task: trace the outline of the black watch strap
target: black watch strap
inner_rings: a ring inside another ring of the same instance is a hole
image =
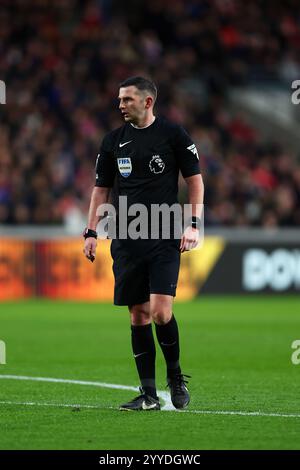
[[[85,228],[83,233],[83,237],[86,239],[91,237],[97,239],[97,233],[96,231],[91,229]]]
[[[201,223],[201,222],[200,218],[196,216],[192,216],[190,220],[190,221],[189,225],[193,228],[198,229],[200,229]]]

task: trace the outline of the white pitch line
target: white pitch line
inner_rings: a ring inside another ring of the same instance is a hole
[[[47,402],[42,403],[38,402],[24,402],[4,401],[0,401],[0,405],[18,405],[25,406],[23,405],[30,406],[37,406],[56,407],[77,408],[84,408],[101,409],[101,407],[100,406],[92,405],[72,404],[51,403],[45,403]]]
[[[90,381],[86,381],[66,379],[51,378],[39,377],[19,376],[11,375],[4,375],[0,374],[0,379],[7,379],[29,381],[47,382],[56,383],[64,383],[81,385],[88,386],[95,386],[103,388],[117,389],[120,390],[139,391],[138,387],[107,383]],[[171,402],[168,392],[164,391],[158,391],[157,393],[160,398],[166,403],[160,408],[164,411],[175,410]]]
[[[39,377],[19,376],[11,375],[4,375],[0,374],[0,379],[10,379],[17,380],[36,381],[43,382],[62,383],[66,383],[84,385],[97,386],[102,388],[106,388],[126,390],[137,391],[138,389],[137,387],[129,386],[114,384],[98,382],[90,381],[86,381],[66,379],[51,378]]]
[[[195,410],[177,410],[173,408],[172,410],[162,408],[163,411],[175,411],[181,413],[186,413],[199,414],[206,415],[204,414],[213,415],[227,415],[250,416],[272,417],[289,418],[300,418],[300,414],[287,414],[269,413],[257,412],[229,411]],[[24,402],[4,401],[0,401],[0,405],[10,405],[33,406],[58,407],[75,408],[99,409],[103,409],[103,407],[95,405],[77,404],[46,403],[34,402]],[[111,407],[105,407],[105,409],[109,408],[115,410],[117,408]]]
[[[300,418],[300,414],[275,413],[271,413],[256,411],[258,412],[236,411],[230,411],[210,410],[175,410],[181,413],[186,413],[214,415],[226,415],[249,416],[271,417],[290,418]]]
[[[245,411],[206,410],[176,410],[171,403],[168,392],[162,391],[157,391],[158,395],[164,400],[165,405],[160,409],[164,411],[175,411],[181,413],[187,413],[207,415],[224,415],[247,416],[271,417],[290,418],[300,418],[300,414],[278,413],[270,413],[258,411],[249,412]],[[51,378],[8,375],[0,375],[0,379],[7,379],[18,380],[33,381],[57,383],[66,383],[83,385],[122,390],[138,391],[138,387],[137,387],[99,382]],[[101,407],[96,405],[74,404],[47,403],[33,402],[24,402],[0,401],[0,404],[15,405],[44,406],[48,406],[80,408],[84,408],[101,409]]]

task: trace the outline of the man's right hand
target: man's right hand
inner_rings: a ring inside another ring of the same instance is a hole
[[[92,262],[95,260],[96,255],[97,239],[96,239],[92,237],[89,237],[85,240],[83,252],[87,258],[88,259]]]

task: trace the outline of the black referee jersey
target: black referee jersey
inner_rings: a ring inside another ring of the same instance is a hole
[[[107,134],[103,140],[96,162],[96,187],[114,187],[118,196],[127,196],[127,202],[128,208],[131,204],[142,203],[148,208],[152,204],[166,204],[171,205],[177,201],[179,169],[185,178],[200,173],[199,159],[196,147],[186,131],[180,126],[160,117],[156,118],[150,126],[143,128],[137,128],[127,122],[121,127]]]

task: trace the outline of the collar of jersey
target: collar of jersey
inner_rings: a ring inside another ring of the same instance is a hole
[[[131,126],[138,130],[140,130],[145,129],[149,127],[153,124],[154,124],[154,123],[156,119],[156,117],[154,117],[154,119],[152,123],[146,126],[142,127],[135,126],[134,124],[130,123]]]

